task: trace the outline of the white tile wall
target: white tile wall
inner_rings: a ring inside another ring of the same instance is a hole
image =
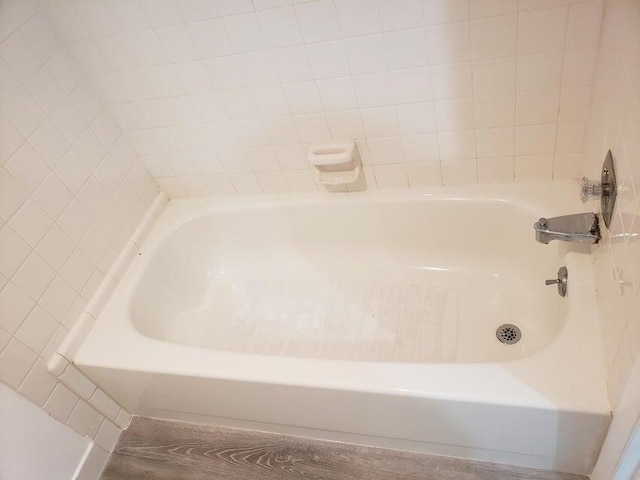
[[[598,179],[602,161],[608,149],[612,150],[621,191],[618,196],[615,217],[611,228],[595,251],[595,263],[599,300],[602,312],[602,327],[607,363],[609,392],[613,406],[617,404],[633,363],[640,355],[640,198],[637,190],[640,186],[640,3],[632,0],[608,0],[599,51],[593,96],[593,103],[589,117],[586,138],[586,161],[581,167],[585,174]],[[583,134],[583,124],[567,123],[564,142],[568,151]],[[578,14],[569,25],[570,32],[582,28],[592,14],[581,6]],[[595,38],[570,41],[575,44],[593,46],[596,42]],[[580,92],[576,93],[574,110],[581,110]],[[597,207],[587,204],[591,209]]]
[[[398,188],[483,182],[542,181],[597,174],[604,152],[613,149],[623,187],[613,231],[597,249],[595,257],[611,398],[614,406],[640,348],[640,242],[636,186],[640,184],[640,8],[635,0],[609,0],[600,44],[603,0],[496,1],[476,0],[96,0],[5,0],[0,7],[0,300],[0,380],[106,449],[114,443],[121,413],[94,390],[88,398],[65,387],[79,380],[68,376],[60,383],[46,372],[46,361],[82,310],[160,186],[174,197],[315,191],[317,187],[305,160],[306,143],[352,138],[358,143],[369,188]]]
[[[366,166],[399,165],[410,186],[428,183],[457,183],[531,181],[574,178],[578,174],[601,20],[602,0],[500,1],[470,0],[331,0],[233,1],[58,0],[47,9],[74,57],[85,69],[104,102],[154,177],[174,197],[214,194],[300,191],[301,170],[309,172],[304,153],[307,142],[357,139]],[[51,121],[63,133],[57,153],[69,142],[77,142],[79,119],[68,111],[73,102],[64,102]],[[387,181],[388,176],[366,168],[368,187],[396,187],[406,182]],[[23,76],[31,73],[34,54],[6,58]],[[17,135],[35,129],[31,109],[16,119]],[[46,79],[37,77],[32,88],[53,100],[61,95],[57,88],[49,92]],[[76,185],[85,173],[67,173],[66,184]],[[278,149],[294,145],[282,162]],[[33,39],[34,48],[43,48],[39,39]]]
[[[107,451],[112,447],[119,423],[116,419],[120,412],[108,419],[91,404],[90,398],[80,398],[86,390],[88,380],[70,369],[59,382],[47,370],[47,362],[78,316],[158,192],[158,188],[120,128],[64,47],[60,33],[75,39],[88,30],[101,35],[112,35],[128,28],[132,29],[147,17],[123,14],[128,2],[56,4],[49,10],[34,0],[6,0],[0,6],[0,287],[0,380],[82,435],[90,436]],[[68,22],[69,29],[57,30],[49,20],[49,12],[61,22]]]

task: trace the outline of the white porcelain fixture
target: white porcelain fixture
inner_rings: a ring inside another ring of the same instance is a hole
[[[328,185],[345,185],[353,183],[357,180],[361,170],[360,158],[359,158],[356,145],[353,141],[347,141],[343,142],[335,142],[327,144],[311,145],[308,148],[307,158],[313,169],[316,180],[319,184]]]
[[[494,185],[426,190],[419,193],[356,193],[351,195],[179,200],[170,202],[75,357],[75,363],[128,410],[143,415],[265,428],[273,430],[580,473],[591,471],[610,420],[599,337],[591,261],[586,248],[570,244],[537,244],[532,226],[539,217],[577,212],[580,206],[575,184],[541,184],[520,186]],[[543,282],[564,265],[569,271],[568,296],[563,298]],[[523,338],[513,346],[499,343],[496,328],[505,322],[519,326]]]

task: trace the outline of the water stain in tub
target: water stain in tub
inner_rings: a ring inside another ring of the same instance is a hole
[[[458,341],[459,307],[458,293],[455,289],[398,282],[386,282],[382,280],[345,279],[332,281],[322,278],[255,279],[244,286],[212,285],[199,307],[182,313],[177,324],[182,326],[171,334],[175,336],[190,336],[181,340],[189,344],[211,344],[210,339],[215,339],[215,348],[262,354],[334,359],[404,362],[455,362]]]

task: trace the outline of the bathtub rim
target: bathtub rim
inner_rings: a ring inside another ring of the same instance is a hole
[[[262,209],[323,204],[328,204],[378,202],[383,203],[391,198],[413,201],[422,200],[436,200],[456,202],[479,201],[512,203],[533,212],[543,208],[546,215],[550,217],[584,210],[578,199],[579,188],[577,182],[555,182],[550,183],[496,184],[476,184],[462,187],[448,186],[421,187],[408,190],[370,190],[331,194],[316,192],[293,194],[287,193],[281,194],[201,197],[172,199],[167,204],[145,241],[144,247],[150,250],[165,239],[165,235],[185,223],[209,215],[214,212],[231,212],[257,208]]]
[[[509,376],[507,367],[530,368],[533,361],[549,355],[548,347],[521,359],[492,363],[421,364],[411,363],[362,362],[303,358],[296,358],[296,364],[304,366],[301,372],[289,371],[283,363],[293,358],[219,351],[167,342],[145,336],[136,329],[122,308],[130,298],[135,281],[149,255],[137,256],[85,340],[72,358],[80,368],[107,368],[203,377],[337,389],[360,390],[394,395],[469,400],[482,403],[516,405],[547,409],[559,409],[602,414],[610,412],[604,379],[604,368],[598,334],[599,330],[597,314],[588,308],[594,304],[594,297],[588,302],[576,302],[575,315],[587,318],[586,326],[581,328],[586,333],[591,352],[577,352],[583,361],[583,380],[592,386],[580,392],[560,393],[557,399],[551,401],[524,388],[513,392],[514,382]],[[493,186],[480,185],[475,188],[428,188],[407,192],[365,192],[334,196],[322,194],[265,196],[188,199],[170,202],[147,237],[142,249],[151,250],[161,244],[167,234],[187,220],[184,213],[196,210],[203,215],[222,208],[233,210],[250,207],[256,204],[284,205],[323,202],[383,200],[391,198],[426,199],[496,199],[496,191],[500,192],[498,200],[507,201],[517,195],[518,204],[526,201],[533,211],[543,207],[547,215],[556,215],[579,207],[573,184],[553,184]],[[338,379],[325,374],[324,382],[310,381],[309,370],[321,377],[328,366],[341,366],[350,365],[349,378]],[[455,388],[447,379],[465,377],[483,380],[472,388]],[[377,383],[353,383],[354,378],[373,373]],[[552,362],[546,366],[558,377],[566,367],[566,362],[559,367]],[[383,387],[378,384],[382,373],[398,380]],[[592,276],[580,285],[573,285],[586,291],[594,290]],[[163,360],[179,358],[179,366],[169,361],[160,366],[151,355]],[[585,259],[574,253],[576,264],[587,270]],[[569,325],[568,320],[552,343],[557,344]],[[429,380],[426,386],[412,377],[418,373]],[[229,363],[242,367],[243,374],[237,368],[231,373],[227,367]],[[265,372],[255,371],[256,365],[270,368]],[[113,355],[114,351],[128,352],[127,357]],[[273,371],[287,371],[287,375],[273,375]],[[564,390],[560,382],[553,390]],[[433,389],[435,381],[442,388]],[[210,367],[217,361],[216,370]],[[485,391],[490,384],[493,391]],[[568,369],[567,374],[576,373]]]

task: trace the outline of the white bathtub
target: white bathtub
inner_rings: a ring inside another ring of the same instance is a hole
[[[77,354],[73,362],[127,408],[142,415],[243,426],[586,474],[595,462],[611,416],[605,387],[590,256],[586,250],[567,244],[541,245],[534,240],[533,224],[539,217],[581,212],[574,185],[500,186],[493,185],[403,193],[370,193],[261,198],[178,200],[169,203]],[[569,293],[565,299],[543,283],[565,264],[569,272]],[[518,325],[523,339],[507,346],[496,339],[496,328],[505,322]]]

